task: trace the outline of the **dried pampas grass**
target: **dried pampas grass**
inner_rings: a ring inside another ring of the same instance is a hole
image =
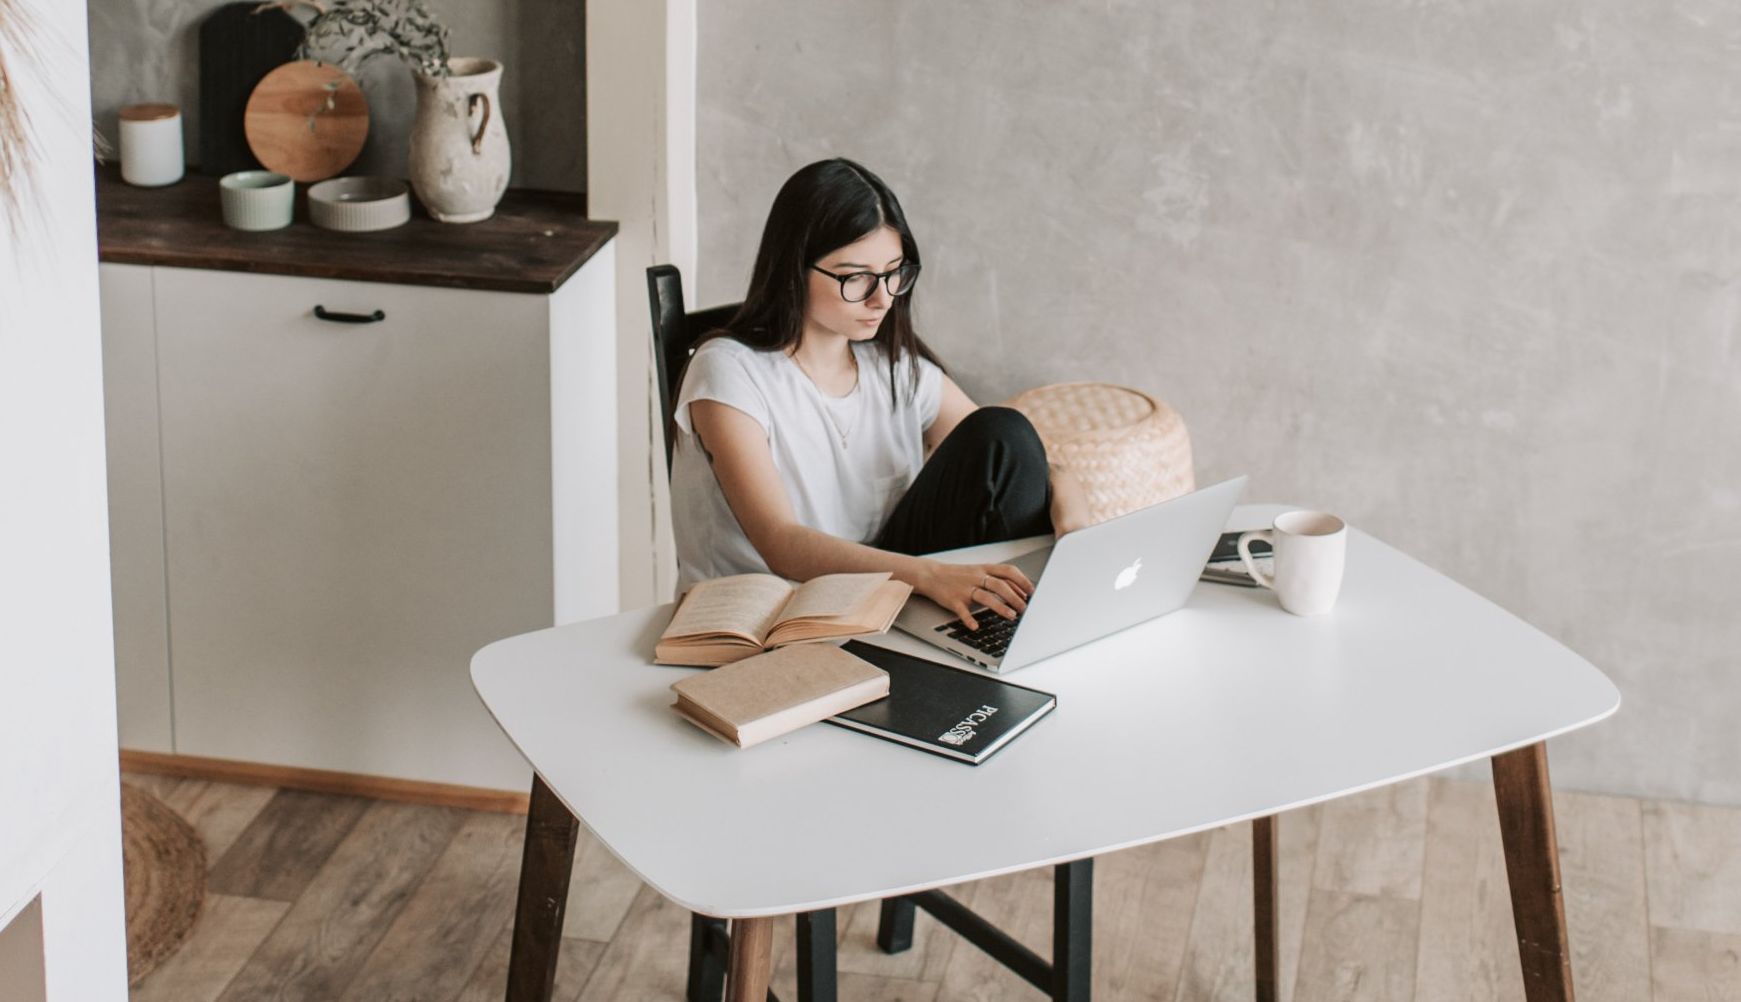
[[[16,89],[14,74],[22,67],[36,68],[33,46],[38,35],[35,22],[20,0],[0,0],[0,231],[13,236],[21,229],[27,194],[33,180],[33,132],[30,117]]]

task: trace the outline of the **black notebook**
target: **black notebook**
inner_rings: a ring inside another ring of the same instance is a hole
[[[890,695],[831,718],[828,722],[971,764],[979,764],[1024,731],[1056,706],[1054,695],[973,672],[851,640],[841,648],[889,673]]]

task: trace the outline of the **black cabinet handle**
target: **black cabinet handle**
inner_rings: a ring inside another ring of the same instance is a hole
[[[316,305],[313,310],[314,316],[318,319],[330,322],[354,324],[366,324],[379,322],[384,320],[387,314],[382,310],[378,309],[369,314],[329,311],[322,305]]]

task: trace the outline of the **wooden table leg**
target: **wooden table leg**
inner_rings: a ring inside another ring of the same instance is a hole
[[[552,995],[579,823],[539,776],[534,775],[524,841],[513,932],[506,999],[510,1002],[549,1002]]]
[[[772,918],[760,918],[732,920],[730,942],[730,961],[726,989],[726,1002],[764,1002],[771,979]]]
[[[1527,1002],[1573,1002],[1573,988],[1545,744],[1539,743],[1492,757],[1492,771]]]
[[[1267,816],[1252,820],[1253,850],[1253,872],[1255,995],[1257,1002],[1275,1002],[1278,998],[1279,972],[1277,890],[1277,861],[1276,816]]]

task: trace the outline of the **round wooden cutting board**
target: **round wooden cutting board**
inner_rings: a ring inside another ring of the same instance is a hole
[[[355,80],[331,64],[305,60],[285,64],[267,74],[252,91],[244,115],[244,129],[248,145],[264,167],[305,183],[335,177],[355,160],[367,137],[369,126],[368,104]]]

